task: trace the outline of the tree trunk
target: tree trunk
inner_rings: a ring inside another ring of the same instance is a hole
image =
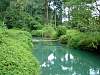
[[[55,7],[54,14],[54,28],[56,28],[56,21],[57,23],[56,19],[57,21],[56,14],[56,9]]]
[[[45,0],[45,22],[48,26],[48,0]]]
[[[68,21],[70,21],[70,6],[68,6]]]

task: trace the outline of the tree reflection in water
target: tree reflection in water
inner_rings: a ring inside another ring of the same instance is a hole
[[[42,42],[38,42],[40,43],[36,43],[35,48],[37,53],[36,54],[37,58],[40,60],[42,71],[42,75],[100,75],[100,59],[99,61],[100,56],[96,56],[95,54],[92,54],[88,52],[82,52],[84,51],[70,49],[66,47],[64,47],[56,43],[48,42],[44,43]]]

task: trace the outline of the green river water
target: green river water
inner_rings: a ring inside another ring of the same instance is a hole
[[[48,41],[50,42],[33,42],[34,44],[35,55],[39,61],[40,63],[41,71],[41,75],[100,75],[100,55],[98,54],[92,54],[94,53],[87,52],[80,50],[69,49],[69,48],[65,46],[60,44],[57,42],[52,42]]]

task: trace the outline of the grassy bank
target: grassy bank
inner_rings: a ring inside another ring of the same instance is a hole
[[[32,33],[33,36],[37,36],[47,38],[54,39],[58,39],[59,37],[59,41],[63,44],[65,44],[70,47],[74,48],[78,48],[84,50],[93,51],[100,52],[99,48],[100,49],[99,45],[100,47],[100,32],[94,31],[96,32],[82,32],[78,30],[74,29],[69,29],[64,26],[57,26],[57,28],[56,29],[51,26],[46,26],[48,27],[44,27],[40,30],[33,30]]]
[[[79,48],[79,49],[93,51],[100,52],[99,48],[100,49],[99,45],[100,47],[100,33],[98,32],[86,32],[84,33],[77,30],[67,30],[65,35],[62,35],[59,39],[61,43],[66,44],[70,47],[75,48]]]
[[[39,65],[37,60],[32,54],[32,50],[33,46],[32,45],[31,36],[28,32],[16,30],[2,30],[4,29],[0,30],[0,75],[39,75]]]

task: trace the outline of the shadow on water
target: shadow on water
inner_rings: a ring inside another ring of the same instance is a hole
[[[100,75],[100,56],[98,55],[97,55],[87,52],[79,50],[76,50],[68,48],[65,46],[63,46],[57,42],[34,42],[34,46],[35,54],[39,61],[40,61],[42,73],[41,75]]]

